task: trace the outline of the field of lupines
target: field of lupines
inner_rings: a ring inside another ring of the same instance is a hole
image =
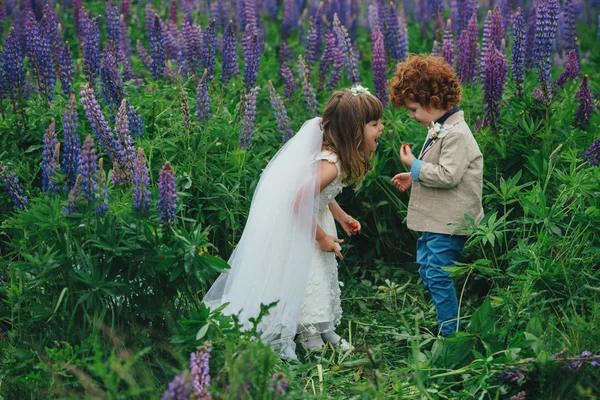
[[[592,399],[600,397],[600,136],[598,102],[600,87],[600,2],[593,0],[486,1],[466,0],[333,0],[129,2],[0,0],[0,44],[0,216],[0,399],[93,398],[236,399],[245,398]],[[363,234],[346,243],[340,269],[344,318],[339,330],[357,349],[345,354],[330,348],[318,354],[300,354],[299,362],[283,362],[250,332],[240,332],[235,319],[209,313],[199,302],[239,239],[259,174],[278,149],[307,119],[319,114],[332,90],[362,83],[387,104],[387,80],[409,52],[438,54],[453,65],[465,87],[462,107],[485,157],[484,220],[471,233],[463,260],[453,268],[465,331],[445,340],[436,337],[435,311],[417,276],[414,260],[416,235],[405,228],[407,196],[391,186],[390,177],[404,168],[396,157],[402,142],[419,149],[425,132],[402,111],[385,108],[386,131],[369,175],[357,190],[346,189],[339,200],[363,225]]]

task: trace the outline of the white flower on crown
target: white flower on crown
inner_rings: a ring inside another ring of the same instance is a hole
[[[352,94],[351,94],[350,98],[354,96],[356,96],[360,94],[371,94],[368,88],[366,88],[361,85],[356,85],[350,89]]]
[[[445,124],[435,123],[432,122],[430,127],[429,128],[429,137],[434,140],[439,139],[437,138],[442,138],[448,134],[449,126]]]

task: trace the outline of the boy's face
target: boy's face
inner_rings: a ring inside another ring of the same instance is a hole
[[[364,135],[365,143],[367,147],[371,153],[375,152],[378,146],[378,139],[381,135],[384,128],[384,126],[381,122],[381,120],[374,120],[365,125],[364,130]]]
[[[431,123],[442,117],[446,112],[446,110],[438,109],[432,107],[428,108],[421,106],[420,103],[408,100],[405,100],[404,103],[405,108],[409,111],[409,117],[415,120],[421,124],[426,127],[430,127]]]

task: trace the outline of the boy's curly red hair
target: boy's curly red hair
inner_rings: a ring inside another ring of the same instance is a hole
[[[410,55],[406,60],[397,65],[396,75],[390,82],[390,99],[394,107],[399,108],[403,107],[405,100],[417,102],[423,107],[429,108],[446,109],[452,108],[462,100],[462,90],[459,81],[450,65],[441,57],[425,55]]]

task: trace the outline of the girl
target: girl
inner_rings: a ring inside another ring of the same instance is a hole
[[[349,236],[360,232],[360,224],[347,214],[334,199],[349,182],[361,182],[368,170],[370,156],[376,150],[383,127],[380,121],[382,114],[382,103],[362,86],[352,88],[335,92],[328,101],[322,117],[306,121],[298,133],[282,147],[265,169],[254,194],[247,222],[240,240],[229,261],[231,268],[217,279],[202,301],[212,310],[226,304],[223,313],[238,315],[241,324],[246,328],[251,328],[253,319],[259,315],[262,304],[272,306],[256,327],[262,339],[267,342],[284,358],[296,359],[294,337],[300,332],[302,345],[310,351],[320,348],[327,342],[349,348],[334,331],[341,318],[340,295],[336,256],[342,258],[334,220],[338,222]]]

